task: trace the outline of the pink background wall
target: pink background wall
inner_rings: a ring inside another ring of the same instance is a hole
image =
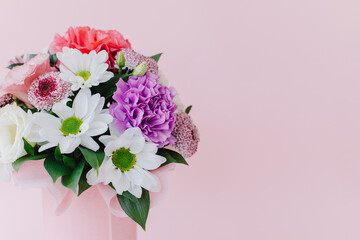
[[[360,239],[360,2],[356,0],[221,0],[185,0],[177,1],[167,0],[117,1],[66,0],[53,2],[48,0],[1,0],[0,5],[0,63],[3,67],[12,55],[42,49],[50,42],[55,32],[63,33],[69,25],[88,25],[98,28],[117,29],[130,39],[134,48],[148,54],[164,52],[160,67],[173,85],[177,88],[186,104],[194,104],[193,115],[201,131],[202,140],[199,153],[190,160],[191,168],[179,166],[172,176],[172,189],[165,204],[151,211],[147,233],[139,231],[139,240],[227,239],[231,240],[244,239],[249,240]],[[1,183],[0,214],[0,240],[39,239],[42,235],[41,196],[38,190],[23,190]]]

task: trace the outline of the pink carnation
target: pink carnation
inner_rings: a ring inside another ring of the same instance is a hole
[[[5,106],[6,105],[10,103],[13,97],[12,94],[5,94],[1,96],[0,99],[0,108]]]
[[[124,55],[125,59],[125,67],[131,69],[133,69],[140,64],[145,61],[147,64],[148,69],[146,70],[154,74],[158,74],[158,65],[156,61],[150,57],[147,57],[143,55],[138,53],[131,49],[124,49],[121,51]]]
[[[92,29],[89,27],[70,27],[67,31],[63,37],[58,34],[56,34],[53,41],[50,46],[50,52],[53,54],[58,52],[62,52],[63,47],[75,48],[79,50],[83,53],[88,53],[94,49],[97,53],[102,50],[106,50],[109,56],[108,63],[110,67],[114,67],[116,54],[121,50],[125,48],[131,48],[130,42],[126,39],[118,31],[112,30],[107,31]]]
[[[176,120],[174,129],[173,134],[177,139],[176,143],[174,144],[175,148],[177,148],[182,155],[183,157],[188,158],[195,154],[197,150],[199,141],[200,141],[200,137],[199,132],[196,126],[192,121],[191,116],[185,113],[186,112],[181,112],[176,114]]]
[[[71,94],[71,83],[65,81],[61,79],[58,72],[50,72],[42,75],[33,82],[30,87],[28,93],[28,97],[32,105],[34,105],[37,109],[41,110],[45,110],[49,111],[54,104],[61,101],[67,97]]]
[[[17,98],[21,100],[27,104],[30,104],[27,94],[29,88],[33,81],[43,74],[51,71],[49,60],[49,54],[40,53],[35,57],[30,60],[23,65],[15,67],[7,74],[2,82],[0,82],[1,90],[0,92],[9,93],[13,94]]]

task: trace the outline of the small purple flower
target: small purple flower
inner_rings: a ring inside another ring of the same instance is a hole
[[[127,129],[133,127],[139,127],[144,135],[146,140],[158,144],[160,148],[168,144],[174,144],[176,139],[172,134],[176,119],[175,111],[177,107],[173,100],[173,99],[177,92],[172,88],[168,88],[157,83],[159,76],[147,71],[146,75],[137,77],[133,76],[129,77],[127,84],[121,78],[117,84],[117,90],[114,95],[113,98],[116,102],[110,105],[110,113],[114,118],[114,122],[117,129],[122,133]]]

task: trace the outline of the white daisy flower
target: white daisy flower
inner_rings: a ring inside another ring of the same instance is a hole
[[[100,141],[105,145],[105,157],[104,161],[100,167],[97,175],[96,169],[91,169],[87,174],[87,180],[90,185],[94,185],[102,182],[106,184],[112,183],[118,194],[121,195],[124,191],[128,191],[139,199],[142,194],[142,187],[153,192],[157,192],[161,190],[161,184],[158,178],[147,170],[154,170],[160,167],[167,160],[163,157],[156,154],[157,150],[157,144],[146,142],[139,128],[129,128],[121,135],[110,125],[111,136],[104,136],[100,137]]]
[[[60,66],[60,77],[65,81],[72,83],[71,90],[76,91],[82,88],[96,86],[107,81],[115,75],[111,72],[107,71],[109,65],[105,62],[108,60],[108,54],[104,49],[98,53],[92,51],[88,54],[82,54],[79,50],[75,49],[71,49],[67,47],[64,47],[62,52],[57,53],[57,57],[62,64]]]
[[[44,142],[45,144],[41,146],[39,150],[40,152],[59,145],[62,154],[66,154],[71,153],[80,145],[97,152],[99,145],[91,137],[100,135],[104,133],[108,130],[108,124],[112,122],[112,116],[108,113],[108,109],[103,110],[105,99],[98,94],[92,95],[88,88],[79,91],[73,102],[72,108],[68,107],[65,102],[57,103],[53,106],[52,110],[58,117],[45,112],[39,112],[34,114],[34,121],[37,125],[37,134],[32,136],[29,140],[36,142]]]

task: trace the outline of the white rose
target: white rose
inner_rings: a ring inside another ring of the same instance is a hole
[[[165,76],[162,72],[162,71],[159,70],[158,75],[159,73],[160,78],[158,79],[158,83],[164,86],[168,87],[169,85],[169,84],[166,77]]]
[[[19,107],[15,105],[7,105],[0,109],[0,179],[6,181],[10,181],[11,178],[12,164],[15,161],[26,154],[24,147],[24,142],[22,138],[26,138],[30,133],[31,129],[31,119],[32,115],[30,111],[27,113]]]
[[[173,99],[174,102],[178,107],[176,111],[177,112],[183,112],[185,111],[185,107],[183,103],[182,102],[182,101],[179,96],[180,95],[176,95]]]
[[[185,111],[185,107],[180,98],[179,95],[176,95],[173,100],[174,102],[178,107],[176,111],[177,112],[183,112]],[[158,79],[158,83],[164,86],[169,87],[169,83],[168,83],[167,79],[163,73],[159,70],[159,74],[160,78]]]

